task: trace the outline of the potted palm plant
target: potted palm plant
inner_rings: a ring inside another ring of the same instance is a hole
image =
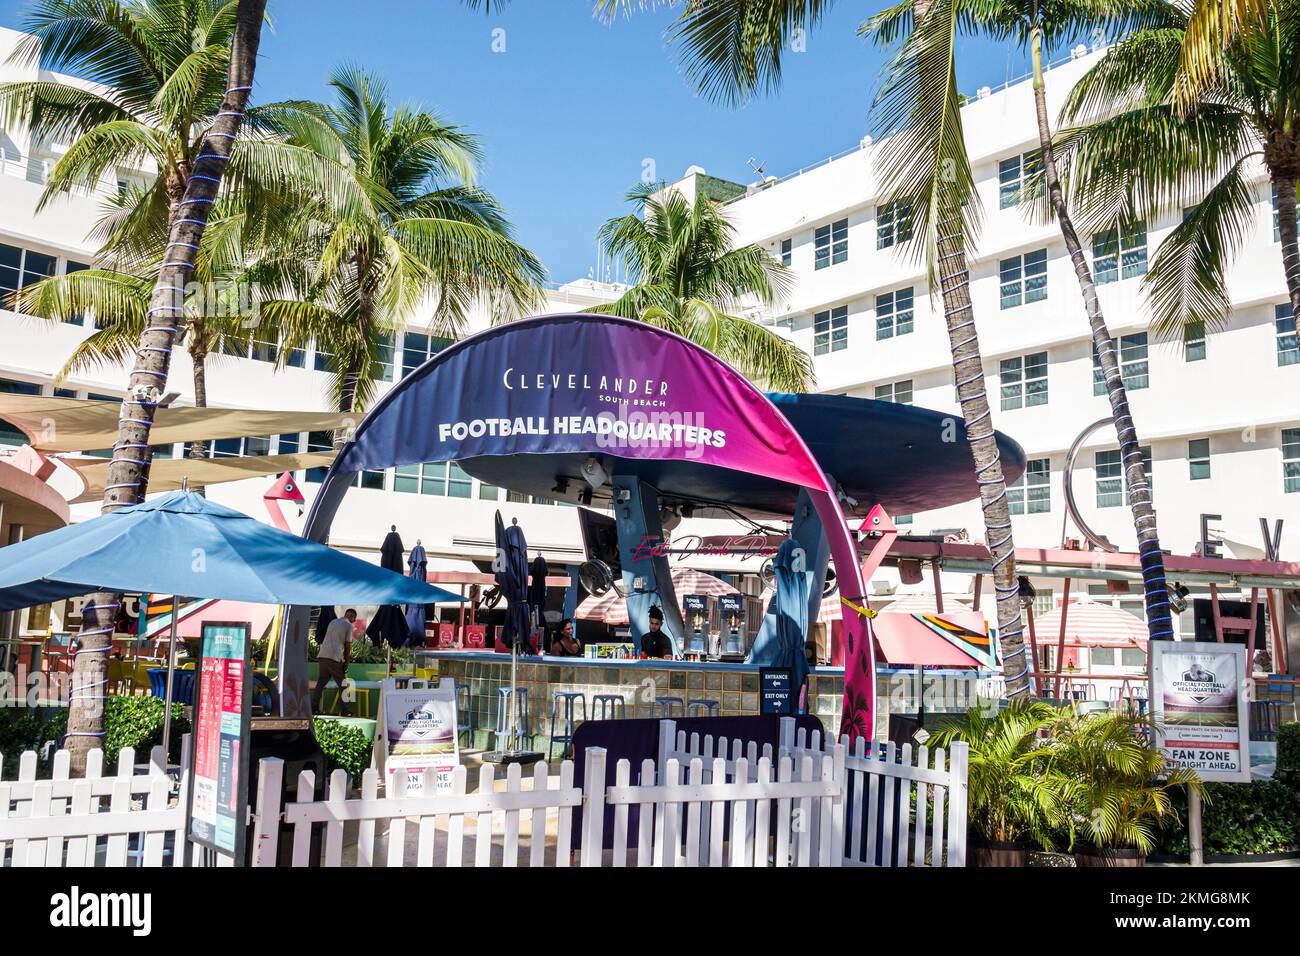
[[[1044,733],[1060,719],[1060,711],[1043,701],[1015,701],[1001,709],[995,700],[971,708],[960,720],[942,725],[933,739],[935,745],[946,747],[959,740],[968,744],[968,861],[975,866],[1004,867],[1025,866],[1030,846],[1050,847],[1051,833],[1067,823],[1063,782],[1056,777]]]
[[[1167,767],[1160,751],[1153,746],[1148,716],[1122,711],[1087,715],[1069,714],[1055,729],[1052,751],[1053,775],[1063,781],[1069,812],[1069,830],[1076,863],[1082,867],[1143,867],[1148,854],[1154,849],[1159,826],[1178,817],[1171,797],[1176,787],[1186,786],[1200,790],[1201,785],[1194,771]]]

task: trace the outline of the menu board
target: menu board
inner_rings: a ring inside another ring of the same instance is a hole
[[[1150,704],[1156,743],[1169,765],[1194,770],[1203,781],[1250,781],[1246,646],[1232,643],[1152,641],[1150,647]]]
[[[192,841],[233,857],[236,865],[242,865],[245,847],[248,771],[249,689],[247,662],[250,629],[247,623],[204,622],[202,629],[202,653],[196,691],[193,726],[193,774],[191,783],[188,832]]]

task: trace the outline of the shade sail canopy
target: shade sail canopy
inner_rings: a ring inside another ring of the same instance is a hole
[[[1125,610],[1092,600],[1072,600],[1065,612],[1065,640],[1068,645],[1111,647],[1132,647],[1145,644],[1149,636],[1148,629],[1143,620]],[[1040,645],[1050,646],[1059,641],[1063,608],[1059,607],[1035,619],[1035,631]]]
[[[331,450],[269,456],[251,456],[235,458],[175,459],[156,459],[151,463],[148,487],[151,493],[174,491],[186,486],[197,487],[318,467],[326,467],[334,460],[335,452]],[[83,491],[72,503],[102,499],[111,462],[107,459],[76,459],[62,458],[61,462],[76,471],[84,483]]]
[[[381,604],[464,600],[449,592],[410,579],[335,550],[278,529],[190,492],[176,492],[0,549],[0,610],[10,610],[102,590],[175,594],[268,604]]]
[[[603,594],[587,596],[576,608],[575,617],[582,620],[598,621],[613,626],[626,626],[630,622],[625,598],[612,589]],[[670,572],[674,593],[678,595],[705,595],[714,596],[739,593],[737,590],[714,576],[691,568],[675,567]]]
[[[114,401],[36,396],[0,393],[0,417],[20,429],[34,448],[47,452],[76,452],[112,447],[117,438],[120,403]],[[170,407],[157,409],[149,440],[156,444],[313,431],[337,430],[355,419],[355,415],[335,412],[216,408]]]
[[[974,464],[962,419],[954,414],[883,401],[846,396],[775,394],[768,396],[801,437],[821,467],[857,505],[844,501],[845,514],[863,516],[877,502],[892,514],[907,514],[949,506],[978,497]],[[691,503],[698,517],[725,517],[735,512],[758,517],[788,516],[793,513],[799,489],[794,484],[753,471],[729,470],[692,460],[618,457],[609,467],[619,475],[637,475],[656,489],[661,504]],[[577,503],[587,487],[580,470],[588,454],[544,454],[469,457],[460,461],[462,469],[483,482],[513,490]],[[1026,455],[1019,444],[1001,432],[996,435],[1006,482],[1013,482],[1024,472]],[[608,485],[593,492],[597,502],[609,495]]]

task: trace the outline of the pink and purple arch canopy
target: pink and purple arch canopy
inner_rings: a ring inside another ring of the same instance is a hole
[[[864,591],[854,543],[829,480],[796,430],[758,388],[711,353],[673,334],[633,320],[582,314],[538,317],[495,327],[450,346],[403,380],[375,406],[339,454],[312,509],[305,535],[323,539],[350,477],[355,472],[423,462],[525,456],[596,456],[610,473],[619,471],[619,461],[677,461],[761,476],[807,489],[825,525],[842,592],[857,603]],[[874,700],[874,652],[868,619],[857,614],[846,615],[845,732],[870,734]]]

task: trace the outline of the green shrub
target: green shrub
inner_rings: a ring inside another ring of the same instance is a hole
[[[1279,771],[1283,771],[1300,776],[1300,723],[1292,722],[1282,725],[1277,734],[1277,761],[1276,766]]]
[[[1300,851],[1300,790],[1283,782],[1262,780],[1249,783],[1204,783],[1205,795],[1202,816],[1203,849],[1207,855],[1237,855]],[[1185,857],[1189,851],[1186,826],[1167,827],[1161,835],[1159,853]],[[1175,799],[1180,814],[1185,818],[1186,795],[1180,792]]]
[[[135,748],[137,762],[147,759],[150,749],[162,743],[165,707],[161,697],[114,695],[108,698],[105,705],[103,750],[106,769],[114,767],[123,748]],[[172,709],[171,731],[168,759],[175,762],[180,760],[181,737],[192,729],[179,704]],[[67,712],[63,711],[53,717],[43,728],[44,740],[54,740],[66,733]]]
[[[362,774],[371,764],[372,743],[361,730],[337,720],[316,718],[313,723],[316,739],[327,760],[327,771],[332,772],[335,768],[343,769],[355,783],[359,781]]]
[[[37,749],[41,742],[41,733],[42,721],[30,708],[2,708],[0,712],[0,754],[5,755],[6,765],[13,763],[13,768],[16,772],[18,756],[24,751]]]

